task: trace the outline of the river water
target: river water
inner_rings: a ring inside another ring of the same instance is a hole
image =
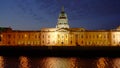
[[[0,68],[120,68],[120,60],[119,56],[118,59],[116,56],[116,58],[100,57],[85,58],[75,57],[30,57],[24,56],[14,57],[10,57],[0,56]]]

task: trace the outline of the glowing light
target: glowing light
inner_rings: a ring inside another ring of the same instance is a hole
[[[4,68],[4,60],[3,56],[0,56],[0,68]]]
[[[2,33],[0,36],[3,37]]]
[[[22,56],[18,59],[20,60],[20,64],[19,68],[29,68],[30,66],[29,65],[29,61],[27,57],[23,56]]]
[[[50,37],[50,41],[55,43],[52,44],[56,44],[56,40],[58,40],[57,37],[57,32],[53,32],[55,33],[52,33],[49,35],[53,37]]]
[[[24,37],[27,37],[27,34],[25,34]]]
[[[97,63],[97,68],[106,68],[107,63],[105,58],[100,58]]]
[[[113,68],[120,68],[120,58],[116,58],[118,59],[114,59],[113,62]]]
[[[115,42],[114,44],[116,45],[120,45],[120,33],[119,32],[116,32],[112,34],[116,36],[111,40]]]
[[[99,38],[103,37],[101,36],[103,35],[99,34]]]
[[[59,58],[53,57],[49,57],[42,60],[44,61],[41,63],[45,65],[42,65],[42,68],[77,68],[75,65],[75,58]]]

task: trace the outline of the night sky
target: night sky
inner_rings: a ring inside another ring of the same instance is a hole
[[[61,7],[64,6],[65,8],[65,12],[67,13],[69,21],[69,24],[71,28],[78,28],[83,27],[87,29],[93,30],[98,29],[112,29],[118,27],[120,24],[120,0],[0,0],[0,27],[10,27],[16,30],[38,30],[41,28],[52,27],[52,28],[56,27],[58,16],[61,10]]]

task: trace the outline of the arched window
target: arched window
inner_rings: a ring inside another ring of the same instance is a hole
[[[61,42],[62,46],[64,43],[65,42]]]
[[[44,41],[41,42],[44,44]]]
[[[83,35],[81,35],[81,38],[83,38]]]
[[[44,34],[43,37],[44,39]]]
[[[50,44],[50,40],[48,40],[48,44]]]
[[[72,41],[69,42],[72,44]]]
[[[48,38],[50,38],[50,35],[48,35]]]
[[[59,34],[58,33],[58,38],[60,38]]]

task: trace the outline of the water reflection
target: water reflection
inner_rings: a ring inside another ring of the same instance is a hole
[[[120,58],[116,58],[114,59],[113,60],[113,68],[120,68]]]
[[[40,68],[77,68],[75,64],[76,60],[76,58],[67,58],[53,57],[47,57],[41,60],[43,61],[40,61]]]
[[[22,56],[18,57],[8,57],[0,56],[0,68],[120,68],[120,58],[114,58],[102,57],[86,58],[70,57],[38,57],[40,58]]]
[[[20,62],[19,68],[29,68],[30,66],[28,58],[24,56],[22,56],[19,58]]]
[[[3,56],[0,56],[0,68],[4,68],[4,60]]]
[[[107,64],[108,66],[107,60],[108,59],[106,59],[102,57],[103,58],[99,58],[97,64],[97,68],[106,68]]]

